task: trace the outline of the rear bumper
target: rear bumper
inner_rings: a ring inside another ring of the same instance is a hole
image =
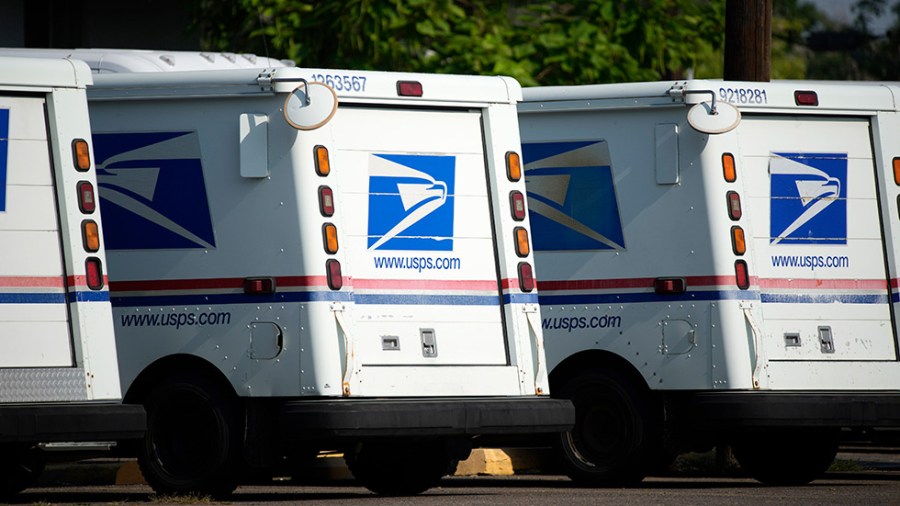
[[[882,392],[805,392],[801,391],[781,392],[745,391],[741,392],[700,392],[692,394],[689,401],[689,410],[692,426],[703,430],[781,427],[808,427],[860,429],[865,428],[900,428],[900,391]]]
[[[0,442],[77,442],[114,441],[141,438],[146,428],[146,415],[143,406],[114,403],[106,404],[96,403],[49,403],[43,404],[0,405]]]
[[[575,414],[571,401],[547,398],[532,398],[500,397],[496,398],[360,399],[329,399],[290,401],[281,406],[279,421],[281,434],[304,440],[325,438],[332,439],[370,437],[422,436],[484,436],[553,433],[569,430],[574,424]]]

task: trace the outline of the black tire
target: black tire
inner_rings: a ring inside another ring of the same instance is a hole
[[[241,426],[234,396],[210,380],[200,376],[183,375],[171,378],[157,386],[150,394],[144,403],[148,416],[147,432],[138,453],[138,462],[145,479],[158,494],[175,495],[191,494],[219,498],[229,495],[236,487],[241,467]]]
[[[769,432],[742,436],[732,443],[733,454],[743,470],[747,472],[750,476],[764,484],[774,486],[794,486],[807,484],[823,475],[834,461],[839,445],[839,434],[835,431],[788,431],[775,433]]]
[[[557,447],[563,470],[572,480],[580,484],[592,486],[633,486],[642,481],[656,466],[662,449],[662,421],[661,412],[650,391],[643,385],[637,385],[626,376],[614,370],[605,371],[591,370],[577,375],[553,391],[554,395],[572,400],[576,410],[576,423],[573,430],[559,435]]]
[[[345,453],[345,460],[352,474],[360,484],[375,493],[388,496],[409,496],[421,493],[437,485],[443,476],[448,473],[455,460],[448,456],[443,444],[431,442],[417,444],[401,442],[367,442],[361,444],[353,451]]]
[[[39,449],[32,447],[25,447],[13,445],[7,446],[0,445],[0,483],[0,499],[6,499],[27,488],[35,482],[45,467],[45,459],[43,454]]]

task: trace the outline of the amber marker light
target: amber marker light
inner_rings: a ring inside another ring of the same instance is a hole
[[[723,173],[725,181],[731,183],[736,181],[736,173],[735,160],[733,154],[729,153],[724,153],[722,156],[722,161]]]
[[[338,250],[338,240],[336,226],[331,223],[325,223],[323,226],[323,231],[324,247],[327,254],[335,254]]]
[[[97,252],[100,247],[100,238],[98,224],[92,220],[86,220],[82,222],[82,230],[84,249],[88,252]]]
[[[733,251],[735,255],[742,255],[746,252],[746,248],[745,237],[743,229],[739,226],[733,226],[731,229],[731,235],[732,241]]]
[[[88,143],[83,139],[75,139],[72,143],[75,167],[79,171],[83,172],[89,170],[91,163]]]
[[[314,148],[316,165],[315,167],[316,171],[319,176],[327,176],[330,172],[330,163],[328,150],[325,146],[319,145]]]
[[[521,179],[521,161],[518,153],[511,151],[506,154],[507,173],[509,181],[516,182]]]
[[[527,257],[530,251],[528,239],[528,235],[527,230],[523,227],[515,227],[514,232],[515,237],[516,241],[516,251],[518,256],[523,257]]]
[[[895,184],[900,185],[900,157],[895,157],[892,161],[894,178]]]

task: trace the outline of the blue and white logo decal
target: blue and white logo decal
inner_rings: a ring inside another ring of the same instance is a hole
[[[124,133],[92,134],[97,166],[99,193],[101,200],[107,249],[179,249],[216,247],[201,163],[199,140],[196,132],[158,132],[154,133]]]
[[[452,156],[384,154],[374,154],[370,156],[369,177],[368,246],[369,250],[406,250],[451,251],[453,247],[455,160]]]
[[[615,189],[608,146],[605,141],[583,141],[575,142],[523,143],[523,155],[534,250],[563,250],[604,249],[621,250],[625,248],[621,219]]]
[[[9,109],[0,109],[0,212],[6,212],[6,196],[8,157],[9,131]]]
[[[846,153],[837,154],[807,153],[773,153],[769,164],[771,192],[770,217],[771,244],[847,244],[847,174],[848,158]]]

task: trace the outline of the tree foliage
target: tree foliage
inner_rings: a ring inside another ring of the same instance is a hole
[[[510,75],[527,85],[575,84],[681,78],[691,71],[700,78],[721,75],[721,47],[723,43],[724,0],[574,0],[554,2],[535,0],[288,0],[196,0],[196,26],[206,49],[251,52],[291,59],[303,66],[313,67]]]

